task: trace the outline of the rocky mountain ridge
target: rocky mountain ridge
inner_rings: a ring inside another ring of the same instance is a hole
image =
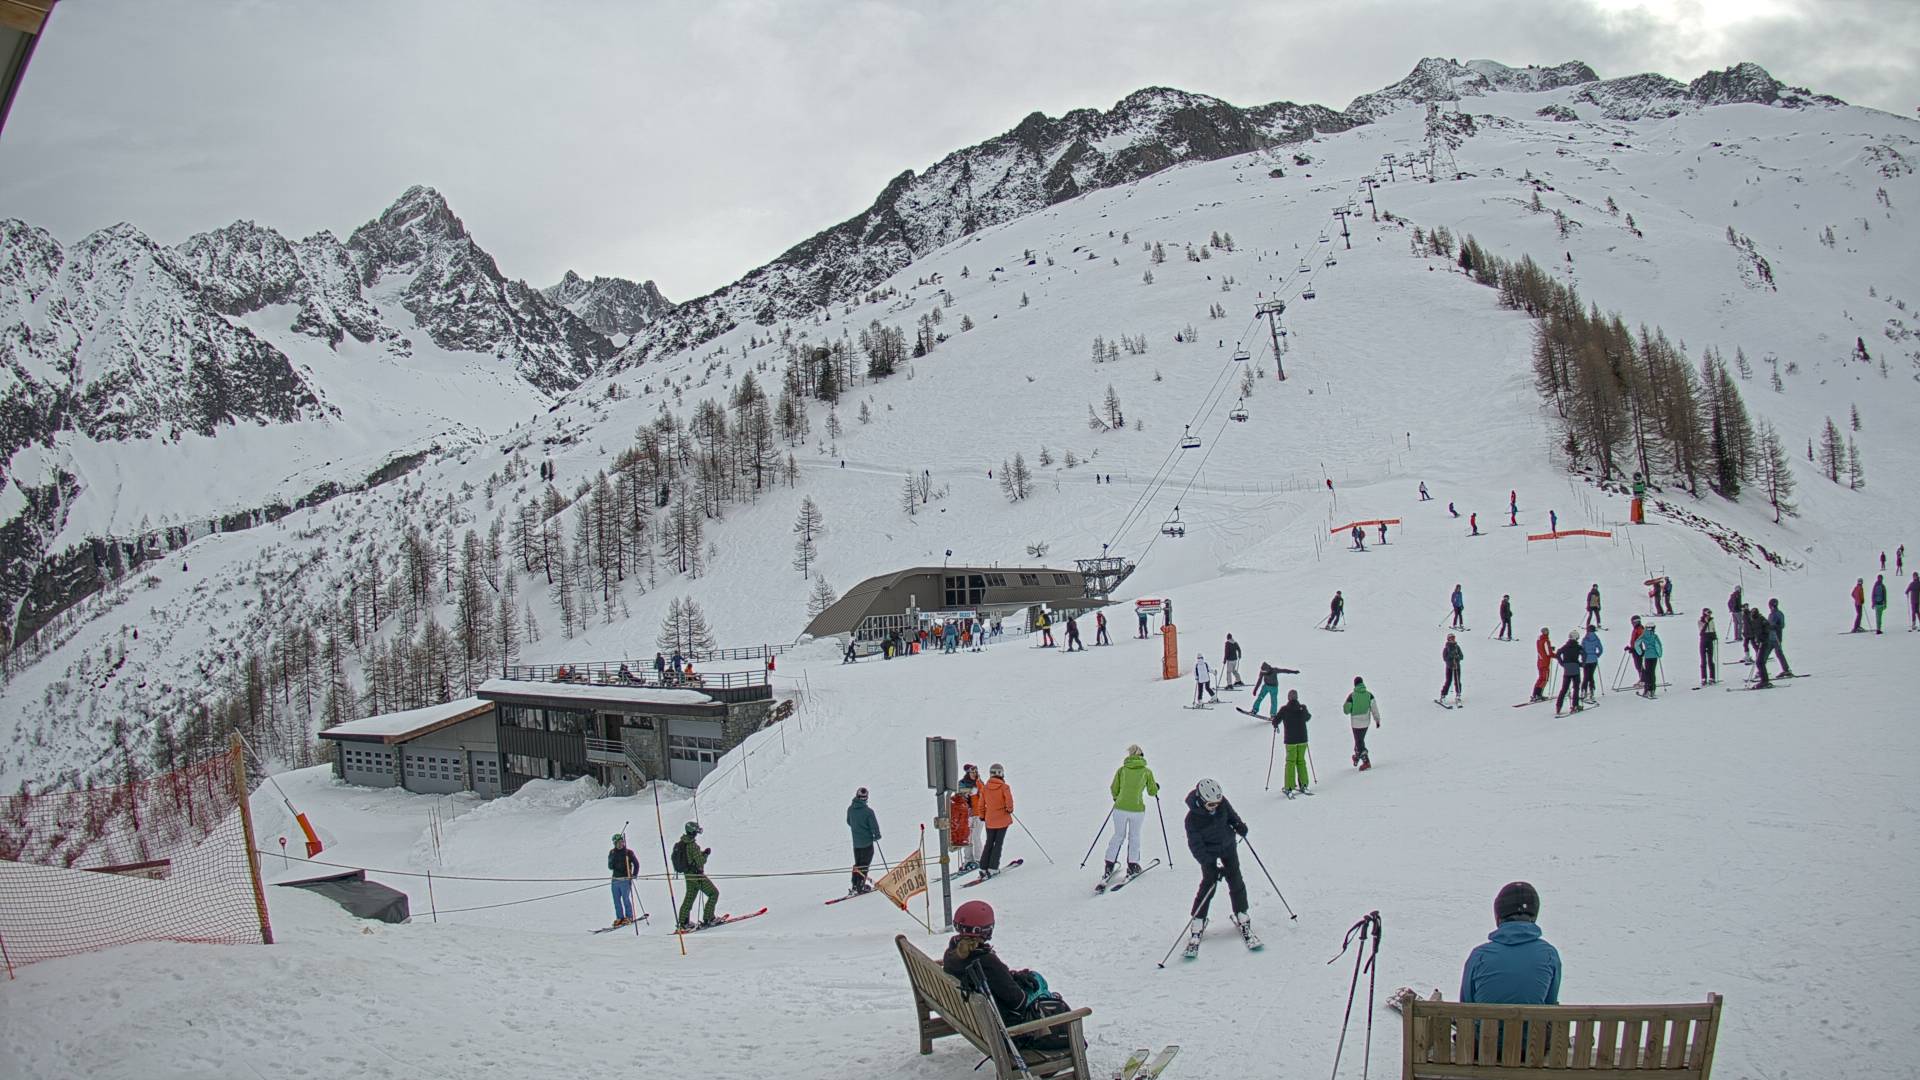
[[[636,334],[675,306],[663,295],[652,280],[641,283],[621,278],[598,276],[588,280],[568,269],[560,282],[541,291],[548,299],[572,312],[596,331],[609,338]]]

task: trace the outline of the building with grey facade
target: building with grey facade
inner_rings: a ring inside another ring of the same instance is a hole
[[[440,794],[469,791],[489,798],[504,793],[502,765],[497,742],[494,703],[475,697],[404,712],[385,714],[345,723],[320,733],[320,738],[335,745],[334,775],[346,782],[375,787],[398,787],[418,793]]]
[[[922,621],[958,618],[1004,618],[1026,609],[1042,608],[1068,615],[1103,605],[1105,599],[1083,571],[1044,567],[927,567],[910,568],[870,578],[857,584],[810,622],[805,632],[815,638],[833,636],[873,643],[894,632],[911,633]]]

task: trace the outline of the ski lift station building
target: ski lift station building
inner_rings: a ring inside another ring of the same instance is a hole
[[[891,632],[915,630],[921,622],[953,618],[1002,617],[1036,606],[1070,614],[1104,605],[1106,594],[1133,565],[1116,559],[1084,560],[1081,568],[972,566],[914,567],[869,578],[854,586],[810,622],[805,632],[815,638],[835,636],[862,642],[877,642]],[[1112,567],[1086,566],[1090,563],[1113,563]]]

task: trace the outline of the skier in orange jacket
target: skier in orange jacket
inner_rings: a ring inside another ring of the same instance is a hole
[[[986,828],[986,839],[980,865],[982,878],[989,877],[998,872],[1005,835],[1013,820],[1014,801],[1010,786],[1005,782],[1003,765],[994,762],[990,767],[988,780],[975,796],[975,809]]]
[[[1548,681],[1555,652],[1548,629],[1543,627],[1536,641],[1537,665],[1537,678],[1530,700],[1535,701],[1545,700],[1544,691]]]

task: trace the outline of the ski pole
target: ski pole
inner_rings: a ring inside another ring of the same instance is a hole
[[[1329,966],[1338,961],[1357,939],[1361,945],[1356,952],[1356,965],[1351,982],[1346,1012],[1343,1017],[1342,1033],[1337,1047],[1332,1076],[1337,1077],[1339,1064],[1343,1051],[1359,974],[1364,970],[1369,974],[1369,1000],[1373,1000],[1376,974],[1376,964],[1381,935],[1381,921],[1379,912],[1375,910],[1366,915],[1347,931],[1340,954],[1328,962]],[[1370,1059],[1372,1012],[1371,1006],[1368,1011],[1366,1041],[1363,1056],[1363,1078]],[[1367,955],[1367,936],[1370,928],[1372,936],[1371,956]]]
[[[1158,965],[1159,969],[1164,969],[1174,950],[1179,946],[1181,939],[1187,937],[1197,916],[1191,914],[1181,932]],[[1220,882],[1220,877],[1216,877],[1203,896],[1200,904],[1195,906],[1204,907],[1208,905]]]
[[[1163,842],[1166,846],[1168,867],[1172,866],[1172,858],[1169,838],[1165,825],[1163,808],[1159,797],[1156,793],[1154,797],[1156,804],[1156,813],[1159,819],[1163,834]]]
[[[1310,746],[1306,751],[1311,781],[1316,785],[1318,784],[1317,778],[1317,774],[1314,769]]]
[[[1242,836],[1239,841],[1246,845],[1250,853],[1254,855],[1256,862],[1281,900],[1284,906],[1288,911],[1291,919],[1297,920],[1297,914],[1294,913],[1269,872],[1253,847],[1246,837]]]
[[[1010,813],[1010,817],[1018,824],[1034,843],[1036,847],[1047,860],[1052,865],[1054,862],[1037,840],[1025,824],[1018,819],[1017,816]]]
[[[1079,867],[1084,868],[1089,860],[1093,852],[1111,819],[1113,811],[1110,807],[1109,812],[1089,848]]]
[[[1273,737],[1270,742],[1269,768],[1267,772],[1265,785],[1262,791],[1269,791],[1271,784],[1271,774],[1273,769],[1275,750],[1277,746],[1277,736],[1279,727],[1276,723],[1274,727]]]

